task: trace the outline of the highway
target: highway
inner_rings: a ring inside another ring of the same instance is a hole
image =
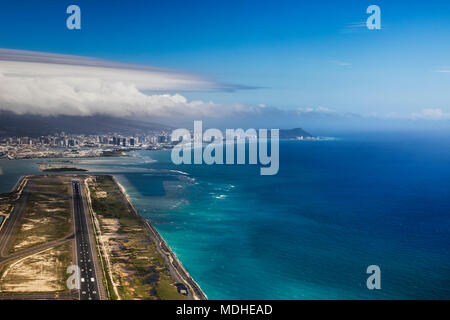
[[[75,230],[77,264],[80,269],[80,300],[100,300],[100,295],[98,281],[96,274],[95,265],[93,257],[93,252],[89,235],[89,231],[80,182],[79,180],[72,180]]]

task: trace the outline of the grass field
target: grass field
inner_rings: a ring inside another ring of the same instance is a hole
[[[18,229],[15,234],[8,253],[12,253],[44,243],[62,238],[70,233],[72,222],[70,215],[70,192],[69,194],[70,179],[57,176],[36,176],[31,178],[34,193],[33,191],[30,196]]]
[[[119,296],[123,299],[185,299],[186,297],[178,292],[176,287],[163,258],[159,253],[148,232],[141,222],[133,216],[124,199],[118,187],[112,178],[108,176],[94,176],[93,181],[89,183],[92,205],[100,223],[101,238],[107,243],[107,250],[111,260],[113,279],[118,285]]]
[[[23,214],[12,238],[8,254],[18,252],[54,240],[60,239],[70,234],[72,223],[70,211],[70,191],[69,187],[70,177],[64,176],[33,176],[27,178],[31,193],[25,206]],[[72,242],[69,241],[36,253],[19,257],[9,261],[0,268],[0,295],[17,294],[53,293],[68,292],[66,281],[69,276],[66,272],[67,268],[72,262]],[[12,193],[0,194],[0,209],[3,214],[9,214],[17,201],[17,195]]]
[[[50,249],[43,252],[20,259],[14,260],[3,267],[0,273],[0,294],[16,293],[32,293],[55,292],[69,292],[66,283],[69,276],[66,272],[67,268],[71,263],[71,242],[66,243]]]

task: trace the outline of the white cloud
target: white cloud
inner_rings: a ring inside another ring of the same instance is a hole
[[[339,66],[344,66],[342,67],[349,66],[351,65],[351,63],[343,61],[335,60],[329,60],[329,62]]]
[[[445,66],[440,66],[439,69],[432,70],[435,72],[438,73],[450,73],[450,67],[447,65],[443,65]]]
[[[385,118],[389,119],[406,120],[445,120],[450,119],[450,112],[443,111],[441,108],[425,108],[418,112],[408,113],[390,112],[386,114],[378,116],[374,116],[381,119]]]
[[[349,23],[342,28],[340,32],[345,33],[355,33],[368,32],[372,31],[368,29],[367,25],[367,21],[359,21],[361,22],[357,22]],[[383,22],[381,28],[382,30],[386,28],[387,24]]]
[[[191,73],[110,62],[89,58],[35,52],[0,49],[0,110],[7,110],[19,113],[31,113],[45,115],[81,115],[104,114],[116,116],[167,116],[176,115],[221,116],[229,112],[244,111],[245,107],[240,105],[233,105],[226,109],[212,102],[196,101],[189,101],[180,94],[145,94],[146,91],[163,91],[168,92],[192,90],[232,90],[242,88],[238,86],[226,85],[205,79]]]
[[[328,108],[319,106],[317,107],[300,107],[296,109],[297,113],[301,114],[304,113],[333,113],[334,111]]]
[[[104,114],[114,116],[122,116],[189,119],[222,119],[235,123],[240,120],[246,125],[252,121],[273,126],[289,123],[295,125],[303,121],[330,119],[342,119],[348,115],[323,107],[303,107],[295,109],[280,109],[262,104],[255,106],[239,104],[224,105],[209,101],[194,100],[189,102],[182,94],[166,94],[162,93],[145,94],[150,91],[165,92],[178,92],[188,90],[235,90],[243,87],[222,84],[185,72],[109,62],[95,59],[43,53],[0,49],[0,110],[7,110],[19,113],[30,113],[44,115],[83,115]],[[394,114],[385,116],[369,116],[381,119],[386,118],[436,120],[450,119],[450,114],[440,109],[425,109],[420,112],[407,115]]]
[[[450,119],[450,112],[444,112],[442,109],[438,108],[428,108],[422,110],[418,113],[413,113],[412,116],[413,119],[417,119],[436,120],[441,120]]]
[[[360,22],[355,22],[347,24],[341,31],[341,32],[346,33],[352,33],[359,32],[367,30],[367,25],[366,21],[362,21]]]

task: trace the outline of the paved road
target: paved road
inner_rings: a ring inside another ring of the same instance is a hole
[[[100,300],[98,281],[96,274],[92,248],[89,235],[89,230],[84,206],[80,181],[76,180],[72,180],[75,227],[77,263],[80,268],[81,285],[80,294],[80,300]]]

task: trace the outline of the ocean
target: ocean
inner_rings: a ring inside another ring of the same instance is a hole
[[[450,299],[450,137],[444,133],[393,133],[353,135],[320,141],[280,141],[280,170],[276,176],[259,176],[259,165],[175,165],[170,162],[170,151],[139,151],[126,158],[102,158],[75,160],[76,166],[88,169],[92,173],[111,173],[123,184],[139,213],[151,221],[210,299]],[[21,175],[39,172],[36,163],[44,160],[0,161],[0,192],[10,191]],[[381,290],[369,290],[366,286],[368,265],[378,265],[381,270]]]

